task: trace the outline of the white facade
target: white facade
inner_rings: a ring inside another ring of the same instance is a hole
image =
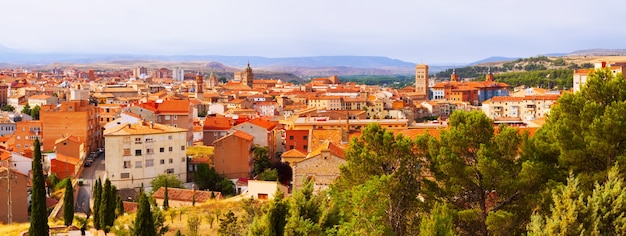
[[[150,181],[161,174],[171,174],[176,175],[179,179],[184,181],[187,177],[186,148],[186,129],[177,128],[160,124],[144,122],[134,124],[130,124],[122,125],[106,130],[104,135],[105,139],[106,160],[105,158],[106,175],[118,189],[138,188],[142,185],[147,188],[151,186]]]
[[[184,69],[180,68],[181,67],[177,67],[172,70],[172,77],[174,81],[183,81],[184,79]]]

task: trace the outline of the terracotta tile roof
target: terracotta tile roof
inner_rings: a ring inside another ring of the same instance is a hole
[[[46,198],[46,208],[48,209],[54,207],[59,201],[53,198],[47,197]]]
[[[274,122],[261,118],[256,118],[247,122],[258,126],[264,128],[269,131],[269,130],[273,130],[277,125],[279,123]]]
[[[40,94],[38,95],[29,96],[29,99],[47,99],[53,96],[42,94]]]
[[[189,100],[167,100],[162,103],[158,105],[157,109],[159,113],[183,113],[187,114],[189,112],[190,102]]]
[[[322,151],[326,150],[330,150],[331,154],[341,158],[344,158],[344,149],[334,144],[333,142],[329,141],[325,141],[322,145],[318,146],[318,148],[312,151],[307,155],[306,159],[314,157],[321,154]]]
[[[134,124],[124,124],[105,130],[104,133],[105,136],[123,136],[127,135],[148,134],[170,133],[179,132],[185,132],[188,130],[184,129],[160,124],[156,123],[152,123],[152,125],[148,122],[141,122]]]
[[[211,193],[213,192],[216,199],[222,199],[222,196],[220,192],[210,191],[205,191],[186,189],[172,188],[168,188],[168,199],[170,200],[188,202],[192,203],[195,193],[195,202],[205,202],[211,199]],[[156,199],[163,199],[164,197],[165,187],[160,187],[152,196]]]
[[[211,165],[212,163],[212,159],[210,158],[203,158],[198,157],[194,158],[191,158],[189,162],[191,164],[206,164]]]
[[[415,139],[417,136],[421,135],[428,134],[435,137],[435,138],[439,139],[441,130],[439,129],[407,129],[403,130],[389,130],[391,131],[396,135],[402,134],[402,135],[411,139]]]
[[[138,207],[138,203],[134,202],[123,201],[124,212],[127,213],[132,213],[136,211],[137,211]],[[168,193],[169,195],[169,190]]]
[[[79,158],[75,157],[68,156],[60,153],[57,153],[56,156],[56,160],[64,163],[68,163],[72,165],[76,165],[78,164],[80,160]]]
[[[237,137],[245,139],[251,141],[254,139],[254,136],[249,134],[245,132],[236,130],[232,135],[236,136]]]
[[[203,130],[229,130],[232,126],[234,124],[234,120],[233,120],[229,117],[206,117],[205,122],[204,120]]]
[[[303,153],[296,149],[292,149],[292,150],[287,151],[282,154],[282,157],[301,158],[303,158],[307,156],[307,155]]]
[[[12,156],[10,152],[5,150],[0,150],[0,160],[3,161],[7,160],[8,159]]]
[[[80,138],[73,135],[69,135],[69,136],[62,138],[57,139],[55,142],[55,144],[57,144],[67,140],[78,144],[84,143],[84,142],[80,140]]]

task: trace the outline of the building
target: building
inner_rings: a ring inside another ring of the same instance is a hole
[[[429,69],[428,65],[422,64],[418,64],[420,65],[416,65],[415,69],[416,73],[415,78],[415,87],[416,85],[415,91],[418,95],[423,97],[426,101],[429,97],[429,73],[428,69]]]
[[[240,124],[233,127],[231,130],[238,130],[254,136],[254,144],[263,147],[268,147],[268,154],[270,159],[274,158],[276,153],[276,134],[275,129],[278,124],[274,122],[261,118],[256,118]]]
[[[40,114],[40,120],[43,127],[43,139],[49,141],[42,144],[43,151],[54,151],[54,143],[57,139],[71,135],[85,141],[85,149],[90,152],[95,150],[103,145],[102,137],[98,115],[98,109],[93,104],[89,104],[87,100],[72,101],[64,102],[59,106],[53,105],[45,105],[41,107]]]
[[[359,130],[371,123],[379,123],[381,127],[388,129],[406,129],[408,126],[408,120],[404,119],[359,119],[361,118],[347,120],[345,119],[332,119],[329,117],[298,117],[294,119],[281,121],[290,129],[297,130],[331,129],[340,129],[349,126],[349,130]]]
[[[438,83],[431,87],[432,93],[432,100],[440,101],[459,102],[464,102],[476,106],[480,105],[483,102],[495,96],[509,96],[510,87],[508,84],[494,81],[493,73],[489,72],[486,76],[485,81],[458,81],[458,78],[454,72],[451,77],[451,81],[449,81]]]
[[[171,126],[186,129],[187,131],[187,146],[191,146],[193,143],[193,108],[192,103],[188,100],[166,100],[159,103],[152,101],[134,106],[130,107],[130,112],[137,114],[146,121],[151,121],[157,123]]]
[[[254,140],[255,136],[242,131],[235,131],[213,142],[214,150],[214,167],[216,171],[230,179],[245,178],[250,178],[254,169],[253,162],[254,158],[253,154]]]
[[[223,198],[220,192],[210,191],[203,191],[191,189],[168,188],[168,205],[171,207],[176,207],[191,206],[195,203],[196,204],[201,204],[206,202],[210,200],[219,200],[223,199]],[[165,187],[161,187],[156,191],[152,195],[155,200],[158,206],[163,206]]]
[[[3,204],[0,204],[0,222],[7,224],[8,222],[8,212],[9,212],[7,203],[9,194],[11,198],[11,210],[10,214],[12,223],[24,222],[28,222],[28,210],[29,202],[28,189],[31,185],[30,179],[26,174],[13,170],[9,171],[6,167],[0,167],[0,202]],[[7,181],[7,177],[10,177],[10,181]]]
[[[6,167],[11,166],[11,170],[12,169],[21,173],[29,173],[32,169],[32,163],[33,159],[29,157],[24,156],[14,152],[12,152],[5,150],[0,150],[0,166]]]
[[[246,195],[252,198],[263,200],[269,200],[275,198],[274,194],[276,194],[278,189],[283,193],[283,197],[287,197],[289,190],[287,186],[283,185],[276,181],[266,181],[252,180],[248,180],[247,194]]]
[[[253,88],[254,79],[254,75],[251,68],[249,63],[248,62],[247,66],[244,71],[240,72],[235,72],[234,75],[234,81],[240,81],[242,85],[246,85],[250,88]]]
[[[203,126],[203,144],[206,146],[212,146],[214,141],[219,139],[227,135],[234,124],[234,120],[229,117],[206,117]]]
[[[183,81],[184,79],[184,69],[181,68],[181,67],[177,67],[172,70],[172,79],[175,81]]]
[[[48,155],[48,158],[50,158],[50,172],[56,175],[59,179],[70,178],[75,178],[77,173],[79,170],[82,162],[79,158],[61,154],[56,152],[56,155]]]
[[[151,122],[141,122],[136,124],[125,124],[106,130],[104,135],[105,139],[105,153],[106,157],[105,162],[107,176],[118,189],[140,188],[143,183],[143,187],[150,187],[150,181],[155,178],[160,174],[171,174],[175,175],[182,180],[186,179],[187,162],[186,159],[186,136],[187,130],[183,129]]]
[[[56,140],[55,145],[55,153],[65,155],[77,158],[83,161],[86,156],[87,152],[85,148],[84,141],[80,140],[80,138],[75,136],[70,135],[70,136],[60,138]]]
[[[284,131],[286,134],[283,143],[285,146],[285,150],[288,151],[293,150],[297,150],[302,153],[308,153],[309,151],[310,134],[311,130],[296,130],[293,129]]]
[[[120,117],[120,115],[122,111],[122,107],[118,104],[99,104],[97,107],[98,111],[99,123],[100,127],[103,127],[108,123]]]
[[[0,136],[6,136],[10,135],[14,133],[16,128],[16,123],[15,123],[13,118],[11,118],[8,114],[6,115],[2,114],[4,115],[0,116]]]
[[[306,158],[292,164],[293,176],[293,190],[296,191],[304,186],[304,182],[307,178],[313,180],[314,184],[314,192],[318,192],[325,189],[333,183],[340,175],[339,166],[345,164],[344,154],[343,149],[331,142],[326,142],[322,145],[321,145],[315,150],[308,154]]]
[[[9,87],[4,81],[0,81],[0,107],[8,104],[8,91]]]
[[[22,121],[16,122],[16,129],[14,135],[13,134],[14,140],[13,152],[24,153],[28,151],[32,151],[33,145],[35,138],[39,138],[42,148],[46,143],[45,137],[43,135],[43,128],[42,121]],[[53,140],[48,142],[54,142]],[[54,143],[50,144],[54,146]]]
[[[204,99],[204,78],[203,76],[199,71],[196,76],[196,85],[195,94],[195,98],[199,100],[199,101],[203,101]]]
[[[522,97],[496,96],[486,101],[482,104],[482,111],[490,118],[496,120],[502,118],[516,118],[520,120],[534,120],[540,118],[545,118],[550,111],[552,106],[556,103],[560,95],[558,94],[549,94],[545,95],[529,95]]]
[[[594,70],[586,69],[575,69],[573,76],[573,91],[576,92],[580,91],[584,86],[587,80],[587,75]],[[602,61],[604,62],[599,62],[594,64],[594,69],[600,69],[609,66],[611,71],[615,75],[618,73],[623,73],[624,69],[626,66],[626,62],[609,63]]]

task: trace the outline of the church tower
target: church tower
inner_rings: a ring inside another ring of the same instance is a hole
[[[253,88],[253,84],[254,76],[251,68],[249,62],[243,74],[241,83],[246,85],[250,87],[251,88]]]
[[[196,88],[195,90],[196,94],[196,98],[201,101],[205,100],[204,99],[204,90],[203,92],[204,87],[203,76],[199,71],[196,76]]]
[[[488,74],[486,76],[486,82],[494,82],[494,77],[489,67],[488,72]]]
[[[458,76],[456,73],[455,68],[454,68],[452,73],[451,76],[451,81],[456,82],[458,82],[459,77]]]
[[[429,86],[428,69],[428,65],[422,64],[418,64],[420,65],[416,65],[416,72],[415,79],[416,93],[424,97],[424,99],[428,100],[429,96],[429,89],[428,84]]]

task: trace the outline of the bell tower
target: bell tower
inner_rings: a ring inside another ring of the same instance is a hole
[[[203,76],[199,71],[196,76],[196,88],[195,90],[196,94],[196,98],[201,101],[205,100],[204,99],[204,93],[203,88],[204,90],[204,83]]]

